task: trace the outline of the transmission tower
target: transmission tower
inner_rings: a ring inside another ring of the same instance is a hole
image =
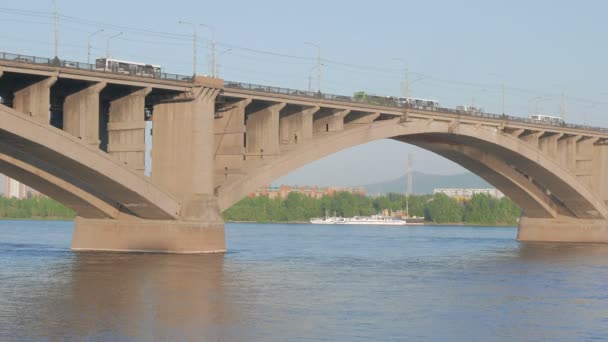
[[[409,217],[409,196],[411,195],[412,189],[413,164],[413,153],[409,153],[408,156],[408,164],[407,179],[406,200],[406,209],[407,217]]]

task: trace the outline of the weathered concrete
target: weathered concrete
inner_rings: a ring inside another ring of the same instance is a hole
[[[241,174],[245,155],[245,108],[251,103],[251,99],[244,99],[228,104],[217,110],[214,122],[215,148],[214,164],[215,172],[215,178],[214,183],[216,188],[231,179],[236,175]]]
[[[404,141],[421,142],[428,144],[449,144],[465,146],[478,146],[490,155],[495,155],[505,163],[504,174],[502,178],[510,181],[494,184],[504,191],[509,192],[508,187],[529,187],[527,198],[539,202],[536,208],[546,208],[550,212],[553,205],[564,206],[572,216],[583,219],[603,218],[608,217],[608,207],[592,192],[577,180],[575,176],[558,165],[556,161],[542,154],[538,147],[500,131],[480,126],[449,121],[418,121],[403,123],[398,119],[377,122],[328,135],[321,135],[308,144],[299,145],[293,150],[288,151],[275,160],[270,160],[254,168],[247,174],[235,181],[224,185],[219,192],[221,211],[225,209],[247,194],[281,176],[322,157],[349,147],[384,138],[407,137]],[[523,178],[516,175],[514,169],[526,176],[528,180],[524,182]],[[551,196],[539,194],[550,190]],[[523,208],[530,203],[520,202]],[[507,166],[512,169],[507,173]],[[552,201],[546,204],[541,201]]]
[[[130,168],[142,174],[144,173],[145,165],[145,119],[144,115],[145,109],[145,98],[150,93],[151,88],[140,89],[120,98],[113,100],[110,104],[108,130],[108,144],[107,149],[108,153],[125,164]]]
[[[93,147],[98,148],[100,143],[99,136],[99,110],[100,106],[99,99],[99,93],[106,87],[106,83],[98,83],[90,86],[82,90],[70,95],[65,98],[63,114],[63,130],[82,140]]]
[[[80,216],[98,221],[78,219],[75,248],[110,250],[142,250],[194,252],[223,250],[209,245],[204,228],[212,228],[213,241],[223,240],[223,227],[220,212],[258,187],[320,158],[349,147],[379,139],[390,138],[420,146],[455,161],[495,185],[523,208],[521,239],[555,240],[551,233],[562,236],[563,241],[607,242],[603,234],[608,216],[608,151],[607,147],[608,133],[583,127],[555,126],[509,119],[505,116],[486,117],[463,115],[448,111],[430,111],[398,108],[353,102],[344,97],[307,97],[297,92],[286,94],[269,87],[252,87],[237,85],[224,89],[222,81],[198,77],[192,82],[182,82],[40,65],[0,61],[2,93],[21,113],[0,108],[0,170],[41,189],[77,211]],[[144,167],[144,107],[147,101],[155,104],[151,181],[141,175]],[[60,105],[62,96],[67,96],[64,106],[64,128],[69,134],[49,128],[49,104]],[[109,114],[107,141],[104,126],[101,135],[109,155],[98,150],[99,133],[94,131],[98,118],[99,96],[102,100],[103,115]],[[82,222],[100,228],[98,234],[89,230]],[[544,225],[548,222],[558,227],[550,232]],[[579,226],[571,232],[566,226]],[[101,84],[107,84],[100,96]]]
[[[221,253],[226,251],[224,228],[223,223],[198,221],[194,222],[171,221],[135,220],[100,220],[77,217],[75,221],[75,226],[71,249],[77,251],[111,251],[185,253]]]
[[[604,220],[583,220],[570,217],[564,217],[562,216],[552,219],[531,218],[523,216],[520,220],[518,233],[517,237],[518,241],[533,242],[566,242],[585,243],[589,242],[594,243],[608,243],[608,221]]]
[[[50,123],[50,90],[53,85],[57,81],[57,77],[49,77],[18,90],[14,94],[13,107],[16,111],[30,116],[37,122],[46,124]]]
[[[332,110],[324,112],[318,112],[315,116],[313,124],[313,133],[332,132],[340,131],[344,130],[344,119],[350,112],[350,110]]]
[[[285,109],[281,115],[279,124],[280,144],[291,144],[304,143],[311,140],[313,137],[313,116],[321,108],[317,106],[314,107],[292,106]]]
[[[210,88],[200,88],[193,94],[193,98],[172,100],[156,105],[154,111],[153,123],[152,172],[151,176],[154,183],[185,201],[192,195],[213,195],[214,188],[213,186],[214,176],[213,172],[214,146],[213,122],[214,118],[214,102],[219,90]]]
[[[125,214],[147,219],[164,219],[169,220],[178,218],[181,208],[180,203],[168,193],[161,190],[147,179],[126,168],[112,157],[98,149],[93,148],[80,139],[50,125],[38,123],[32,118],[0,104],[0,153],[32,166],[27,172],[35,174],[38,182],[44,182],[50,192],[45,193],[54,198],[65,198],[59,191],[76,192],[72,186],[88,193],[91,198],[90,205],[98,207],[96,213],[107,213],[107,205],[118,209]],[[78,212],[83,217],[87,212]],[[106,203],[99,206],[94,203]],[[99,217],[98,214],[90,217]]]
[[[279,121],[280,111],[285,107],[286,103],[273,103],[264,105],[260,108],[249,105],[246,110],[246,159],[261,159],[278,156],[280,154],[279,141]]]

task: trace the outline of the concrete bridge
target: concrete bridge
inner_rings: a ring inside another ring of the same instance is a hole
[[[347,97],[222,81],[218,79],[161,74],[151,77],[97,71],[93,65],[0,53],[0,143],[0,172],[25,183],[58,200],[77,212],[72,248],[76,250],[155,251],[190,253],[225,251],[224,226],[220,213],[254,190],[302,166],[343,149],[375,140],[389,138],[419,146],[450,159],[475,173],[502,191],[523,209],[518,238],[523,241],[608,242],[608,130],[567,124],[547,125],[521,118],[487,114],[470,115],[443,108],[420,108],[366,103]],[[151,177],[145,176],[145,120],[153,120]]]

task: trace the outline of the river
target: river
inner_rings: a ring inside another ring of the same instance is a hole
[[[74,340],[149,341],[390,341],[413,340],[458,341],[583,340],[599,339],[608,337],[608,246],[575,244],[526,244],[515,242],[516,228],[480,227],[399,227],[329,226],[270,224],[226,224],[228,251],[225,255],[184,255],[105,253],[72,253],[69,248],[73,224],[69,222],[31,221],[0,221],[0,341]]]

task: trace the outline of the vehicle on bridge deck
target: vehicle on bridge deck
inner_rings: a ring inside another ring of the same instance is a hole
[[[472,115],[478,115],[484,113],[484,112],[483,108],[474,106],[461,105],[463,106],[458,106],[456,107],[456,111],[460,113],[464,113]]]
[[[161,73],[161,66],[157,65],[152,65],[143,63],[112,59],[102,58],[96,59],[96,70],[103,71],[107,71],[117,73],[121,73],[131,75],[149,77],[160,77]]]
[[[546,115],[540,114],[534,114],[536,115],[531,115],[530,114],[529,119],[533,121],[538,122],[545,124],[560,125],[565,123],[563,119],[560,117]]]
[[[385,96],[369,94],[363,91],[359,91],[354,93],[353,98],[354,101],[359,102],[375,105],[388,106],[394,106],[397,100],[394,96]]]
[[[420,109],[425,110],[435,110],[440,107],[440,103],[435,100],[418,98],[406,97],[401,97],[397,99],[397,104],[402,107],[408,105],[412,108]]]

